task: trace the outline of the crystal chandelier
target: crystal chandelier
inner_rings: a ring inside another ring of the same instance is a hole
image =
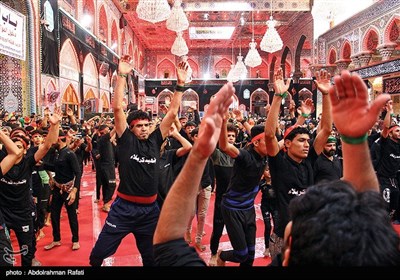
[[[162,21],[168,19],[171,13],[171,10],[167,0],[139,0],[136,10],[137,15],[140,19],[154,23]]]
[[[181,7],[182,1],[180,0],[175,0],[174,4],[171,11],[170,17],[167,19],[166,24],[167,29],[177,32],[179,32],[188,29],[189,25],[189,23],[185,13],[184,12],[182,6]]]
[[[239,79],[239,77],[234,74],[236,74],[234,70],[235,66],[233,63],[231,66],[231,68],[227,76],[227,80],[228,82],[232,82],[233,83],[238,81]]]
[[[182,56],[187,54],[189,50],[188,49],[187,45],[183,37],[182,36],[182,32],[177,32],[177,36],[173,44],[171,49],[171,53],[178,56]]]
[[[244,61],[245,65],[249,66],[250,67],[255,67],[259,66],[262,62],[262,61],[261,57],[256,48],[257,44],[254,40],[254,29],[253,12],[252,14],[252,40],[249,44],[250,48],[248,53],[246,56]]]
[[[271,14],[270,18],[267,22],[267,26],[268,26],[266,33],[264,35],[260,44],[260,49],[266,52],[272,53],[282,49],[283,45],[283,43],[276,29],[275,28],[275,21],[273,20],[272,11],[272,0],[271,3]]]
[[[243,57],[240,52],[238,57],[237,55],[237,62],[234,69],[234,76],[240,78],[238,79],[243,79],[247,77],[247,75],[248,71],[243,61]]]

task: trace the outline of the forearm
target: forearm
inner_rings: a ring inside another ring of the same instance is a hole
[[[196,151],[192,150],[188,157],[184,166],[173,184],[163,205],[156,230],[154,236],[153,243],[156,244],[162,243],[180,238],[182,238],[187,227],[192,211],[194,208],[201,178],[205,166],[208,159],[198,155]]]
[[[18,155],[20,152],[20,151],[14,142],[5,134],[0,130],[0,140],[5,146],[8,154]]]
[[[360,144],[348,144],[342,141],[343,163],[343,179],[351,182],[357,191],[366,191],[368,190],[379,191],[379,183],[371,161],[367,140]]]
[[[50,127],[48,135],[45,139],[44,144],[44,146],[48,148],[48,150],[51,146],[53,144],[57,142],[59,131],[59,122],[55,123],[57,124],[51,124]]]
[[[282,97],[278,96],[274,96],[267,119],[265,125],[265,133],[268,138],[273,138],[275,137],[275,133],[278,126],[278,120],[281,102],[282,101]]]

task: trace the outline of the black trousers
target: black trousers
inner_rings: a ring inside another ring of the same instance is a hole
[[[3,224],[0,225],[0,267],[12,267],[14,262],[14,255],[12,251],[12,247],[8,231],[6,226],[4,222]]]
[[[103,165],[99,164],[98,165],[99,168],[95,171],[100,173],[100,178],[102,189],[103,196],[103,200],[104,204],[105,204],[112,200],[112,197],[115,191],[116,185],[116,181],[115,168],[114,164]]]
[[[69,206],[67,198],[69,193],[63,192],[60,193],[60,188],[54,188],[52,192],[53,196],[52,195],[51,210],[51,219],[53,231],[53,241],[57,242],[61,241],[60,230],[60,219],[61,209],[64,204],[67,211],[69,222],[70,227],[72,235],[72,242],[78,242],[79,238],[78,231],[79,231],[77,215],[76,210],[76,205],[77,204],[73,203]]]
[[[222,194],[220,195],[217,194],[215,200],[214,210],[213,223],[213,230],[211,236],[210,242],[210,246],[211,254],[213,255],[217,254],[218,249],[221,236],[222,236],[223,229],[225,225],[222,214],[221,210],[221,206]]]

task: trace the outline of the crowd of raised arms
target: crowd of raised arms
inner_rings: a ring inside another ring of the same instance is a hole
[[[40,266],[40,261],[35,257],[36,245],[44,236],[43,227],[51,225],[53,241],[43,247],[49,251],[66,244],[73,250],[79,250],[79,192],[85,164],[92,164],[92,172],[96,172],[96,203],[102,204],[101,211],[107,212],[107,218],[90,254],[87,265],[101,266],[106,258],[114,254],[125,236],[133,234],[144,266],[224,266],[228,261],[251,267],[255,259],[256,223],[255,198],[261,190],[261,210],[264,222],[264,257],[271,257],[271,266],[400,266],[400,238],[393,225],[400,224],[400,195],[398,182],[400,178],[400,130],[389,95],[381,94],[369,103],[367,87],[357,74],[344,71],[333,77],[325,70],[314,73],[316,86],[322,101],[322,112],[315,119],[314,104],[310,98],[295,103],[290,79],[285,78],[280,68],[271,79],[274,86],[272,102],[265,107],[265,117],[231,108],[235,89],[231,82],[226,84],[212,98],[202,120],[196,107],[180,108],[188,69],[187,62],[180,62],[176,68],[177,80],[174,96],[167,106],[161,106],[157,117],[131,103],[126,109],[122,106],[127,75],[132,70],[131,57],[125,56],[120,59],[113,103],[113,113],[97,115],[87,120],[79,120],[68,105],[62,109],[56,105],[45,109],[41,115],[23,116],[14,112],[1,112],[0,153],[0,266],[14,266],[14,261],[9,231],[13,231],[21,249],[21,266]],[[63,205],[67,211],[72,241],[60,240],[60,216]],[[220,250],[219,244],[225,226],[232,249]],[[212,236],[204,236],[205,219],[211,214],[213,218]],[[208,250],[203,238],[210,238],[211,259],[203,260],[198,253]],[[212,192],[215,196],[214,213],[208,211]],[[288,100],[288,110],[282,110],[282,99]]]

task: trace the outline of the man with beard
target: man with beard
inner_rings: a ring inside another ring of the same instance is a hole
[[[342,165],[340,160],[336,154],[336,147],[337,139],[331,135],[328,139],[326,144],[324,145],[322,153],[318,157],[314,164],[314,183],[317,184],[323,180],[332,181],[340,179],[342,176]]]

